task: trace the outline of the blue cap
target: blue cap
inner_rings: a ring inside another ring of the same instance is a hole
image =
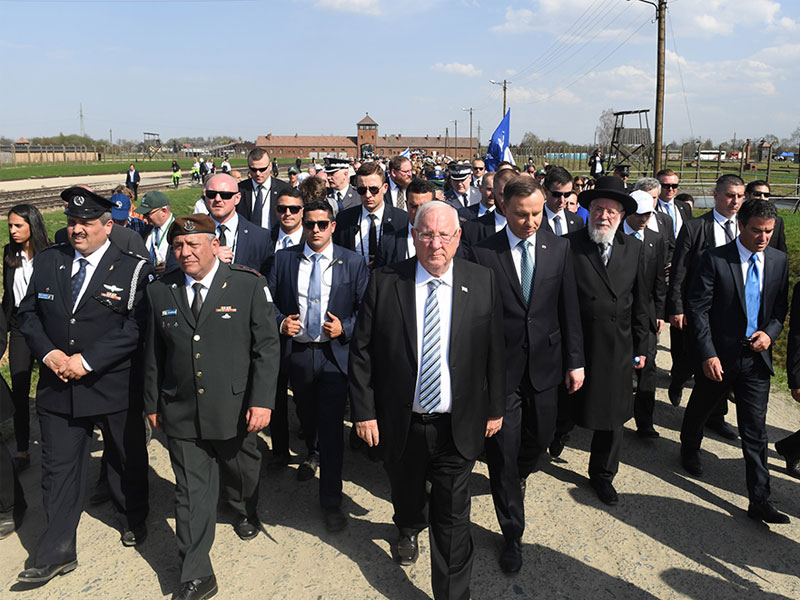
[[[131,202],[130,198],[126,194],[120,193],[111,195],[110,200],[113,205],[111,211],[112,219],[118,221],[126,220],[130,214]]]

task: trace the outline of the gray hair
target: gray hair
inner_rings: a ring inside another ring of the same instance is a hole
[[[660,194],[661,189],[661,185],[657,178],[650,177],[645,177],[638,180],[634,186],[634,191],[640,190],[648,192],[652,190],[656,190]]]
[[[417,230],[420,223],[427,213],[440,208],[445,207],[452,217],[456,230],[460,228],[460,221],[457,210],[451,205],[445,202],[438,200],[433,200],[420,206],[416,213],[415,220],[412,227]]]

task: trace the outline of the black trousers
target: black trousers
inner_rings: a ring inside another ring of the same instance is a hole
[[[74,418],[68,415],[48,411],[37,406],[42,438],[42,492],[47,528],[40,538],[34,561],[36,567],[73,561],[76,557],[76,535],[83,504],[88,467],[89,447],[95,424],[102,423],[110,493],[115,506],[121,515],[122,527],[132,528],[143,522],[148,514],[148,463],[145,442],[145,431],[141,411],[129,410],[95,416]]]
[[[767,446],[766,417],[770,383],[770,373],[761,356],[743,348],[738,359],[724,366],[723,382],[715,382],[700,374],[696,377],[695,386],[684,415],[681,431],[681,452],[694,452],[699,451],[703,437],[703,427],[721,399],[725,399],[730,390],[734,390],[738,423],[745,463],[748,494],[751,501],[764,501],[770,497],[769,472],[767,466]]]
[[[277,383],[275,401],[275,407],[272,413],[269,426],[272,442],[272,452],[276,455],[289,455],[289,449],[288,400],[288,392],[289,378],[287,370],[282,368],[279,372]]]
[[[682,387],[693,375],[695,366],[689,356],[689,350],[686,345],[688,341],[686,331],[670,325],[670,353],[672,361],[671,376],[671,381],[670,385],[677,387]]]
[[[536,470],[539,458],[552,441],[555,429],[558,400],[556,387],[537,393],[530,384],[526,372],[523,385],[516,391],[507,397],[503,426],[499,432],[486,440],[486,451],[492,496],[499,525],[506,539],[521,539],[525,526],[524,503],[520,481]]]
[[[640,429],[653,426],[653,415],[655,403],[656,375],[656,367],[655,363],[657,336],[656,332],[649,332],[648,343],[645,365],[642,369],[634,370],[637,381],[637,389],[634,399],[634,416],[637,428]]]
[[[342,500],[342,477],[344,442],[344,420],[347,379],[335,362],[329,342],[318,345],[293,343],[293,349],[289,359],[289,371],[295,400],[308,447],[313,449],[315,440],[319,455],[320,475],[319,492],[320,504],[324,507],[339,507]]]
[[[474,553],[473,542],[470,529],[470,501],[469,478],[475,462],[460,455],[453,443],[450,414],[425,423],[413,416],[403,454],[396,463],[383,463],[390,481],[395,523],[401,535],[416,535],[428,525],[430,530],[432,586],[435,600],[466,600],[470,598],[470,582]],[[431,484],[430,498],[426,493],[426,481],[429,477]]]
[[[783,439],[776,442],[775,444],[776,450],[785,456],[791,458],[800,456],[800,429],[798,431]]]
[[[11,454],[5,443],[0,442],[0,513],[11,513],[26,506],[23,490],[19,481]]]
[[[222,500],[241,518],[248,518],[254,522],[258,522],[257,509],[259,498],[259,487],[261,463],[261,453],[258,447],[258,437],[257,432],[250,432],[234,439],[240,440],[237,444],[237,453],[232,456],[226,456],[224,461],[219,463]]]
[[[10,331],[9,344],[9,365],[11,380],[12,398],[15,410],[13,420],[15,432],[16,447],[18,452],[27,452],[29,448],[30,436],[30,393],[31,373],[34,366],[34,359],[24,337],[18,328],[16,314],[16,308],[11,315],[9,326]]]
[[[590,479],[602,479],[612,482],[618,470],[623,438],[623,426],[610,430],[595,430],[591,442],[588,472]]]
[[[168,437],[168,448],[176,482],[175,490],[176,498],[175,511],[177,544],[182,561],[181,582],[211,576],[213,572],[209,554],[214,541],[220,483],[220,469],[237,471],[235,465],[241,458],[243,446],[248,439],[248,435],[225,440],[184,439]]]

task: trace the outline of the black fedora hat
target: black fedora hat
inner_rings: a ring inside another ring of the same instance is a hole
[[[624,212],[629,215],[635,213],[637,209],[637,202],[626,192],[624,182],[621,178],[614,176],[602,176],[597,179],[594,188],[580,193],[578,197],[578,201],[580,205],[588,210],[592,200],[599,198],[606,198],[618,201],[622,204]]]

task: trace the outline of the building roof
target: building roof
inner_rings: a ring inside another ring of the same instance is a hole
[[[21,137],[14,143],[19,144],[30,144],[31,142],[26,139],[27,138]]]
[[[358,125],[373,125],[377,126],[379,124],[373,120],[367,113],[365,117],[360,120],[357,124]]]
[[[348,147],[356,148],[358,139],[354,136],[350,137],[346,136],[301,136],[296,134],[293,136],[276,136],[268,133],[266,136],[258,136],[255,146],[262,147],[326,147],[326,146],[347,148]]]
[[[384,135],[377,138],[377,145],[383,147],[405,149],[406,147],[413,148],[439,147],[444,148],[446,144],[448,148],[468,148],[471,146],[477,148],[477,138],[472,137],[470,145],[470,138],[459,137],[456,145],[456,138],[452,137],[446,138],[440,135],[434,136],[418,136],[408,137],[400,135]]]

